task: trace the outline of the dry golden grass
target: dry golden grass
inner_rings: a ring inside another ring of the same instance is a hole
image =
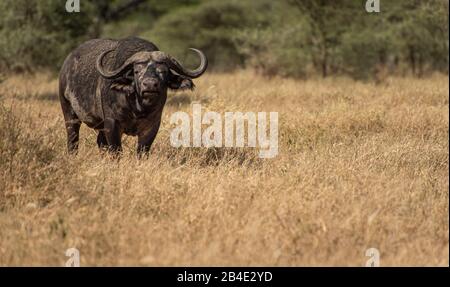
[[[315,266],[365,266],[365,250],[373,246],[381,251],[381,265],[449,265],[448,177],[449,173],[449,100],[448,77],[438,75],[425,79],[389,79],[381,86],[344,79],[297,81],[285,79],[265,79],[247,71],[224,75],[207,75],[196,81],[196,92],[172,94],[165,109],[162,126],[149,160],[136,160],[134,154],[135,138],[125,138],[123,158],[118,162],[102,155],[97,151],[95,132],[82,127],[79,155],[72,157],[66,155],[66,136],[56,90],[57,82],[46,75],[11,77],[0,85],[0,266],[45,265],[62,266],[66,260],[65,250],[74,246],[81,251],[81,266],[130,265],[160,266],[238,265]],[[177,110],[191,111],[190,104],[195,101],[213,111],[278,111],[280,126],[280,153],[275,159],[259,159],[254,149],[211,149],[171,148],[169,141],[169,116]]]

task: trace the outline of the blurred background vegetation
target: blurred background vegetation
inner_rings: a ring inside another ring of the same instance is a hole
[[[0,5],[0,72],[32,72],[43,68],[57,71],[67,54],[75,47],[87,39],[101,37],[120,38],[135,35],[151,40],[162,50],[170,53],[189,65],[196,64],[187,47],[194,47],[204,50],[210,61],[210,71],[229,71],[240,68],[251,68],[264,75],[271,76],[299,77],[347,75],[357,79],[378,79],[384,75],[412,75],[420,77],[436,72],[448,73],[449,61],[449,26],[448,0],[413,0],[381,1],[381,13],[366,13],[364,0],[208,0],[80,0],[81,13],[66,13],[64,0],[1,0]]]

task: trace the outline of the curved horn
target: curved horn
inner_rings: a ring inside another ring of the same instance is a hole
[[[115,49],[111,49],[106,51],[99,55],[96,61],[96,68],[98,72],[99,72],[101,76],[107,79],[111,79],[116,78],[120,76],[126,72],[126,68],[133,64],[135,61],[139,60],[143,60],[150,59],[152,56],[151,52],[140,52],[136,53],[127,59],[121,66],[114,70],[110,71],[106,71],[103,66],[102,64],[104,56],[114,50]]]
[[[194,70],[190,70],[185,68],[173,57],[169,56],[168,63],[169,61],[170,68],[181,75],[186,76],[190,78],[196,78],[200,76],[205,72],[208,65],[208,61],[204,53],[201,51],[197,49],[193,48],[188,48],[191,50],[195,51],[200,57],[201,62],[199,66],[199,67]]]

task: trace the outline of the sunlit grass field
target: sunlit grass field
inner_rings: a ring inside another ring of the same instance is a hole
[[[379,84],[359,82],[344,78],[300,80],[261,77],[249,70],[230,74],[208,74],[196,80],[196,91],[170,93],[164,112],[162,125],[148,160],[137,160],[135,154],[136,138],[124,137],[124,153],[118,161],[99,152],[94,131],[82,126],[79,153],[75,156],[66,155],[66,134],[57,93],[57,80],[45,73],[32,76],[10,76],[0,84],[0,266],[64,266],[66,249],[76,247],[80,252],[82,266],[236,266],[364,266],[368,259],[364,251],[373,247],[380,250],[380,266],[445,266],[449,264],[449,84],[447,76],[436,75],[428,78],[389,78]],[[230,111],[279,112],[279,154],[273,159],[260,159],[256,148],[173,148],[170,144],[170,115],[177,111],[191,112],[192,103],[201,103],[204,109],[220,112]]]

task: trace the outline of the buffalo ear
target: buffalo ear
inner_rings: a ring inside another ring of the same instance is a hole
[[[184,90],[188,89],[192,90],[196,87],[195,86],[191,79],[187,77],[184,76],[171,74],[168,87],[171,89],[178,90]]]
[[[124,84],[115,82],[111,85],[111,89],[117,91],[124,92],[128,94],[130,94],[134,92],[135,90],[133,85],[131,84]]]
[[[133,83],[133,79],[131,75],[130,77],[130,71],[123,77],[119,78],[115,80],[114,81],[111,85],[111,89],[122,92],[131,93],[132,93],[135,91]]]

